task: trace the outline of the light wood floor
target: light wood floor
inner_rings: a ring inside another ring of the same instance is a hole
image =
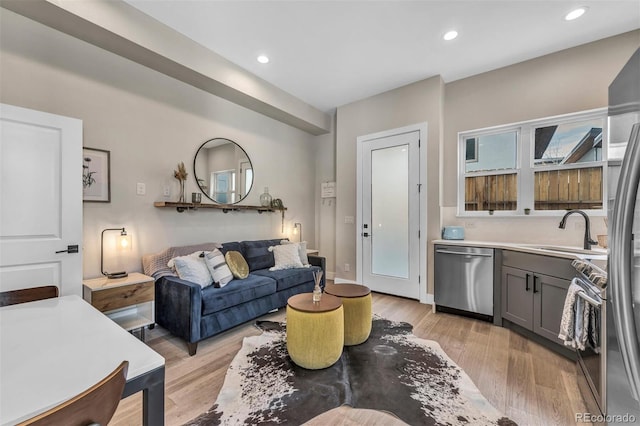
[[[484,322],[453,315],[432,312],[431,306],[406,299],[385,295],[373,294],[373,312],[388,319],[408,322],[414,325],[414,334],[420,337],[437,341],[448,355],[468,374],[482,393],[494,406],[520,425],[575,425],[575,413],[587,412],[577,385],[577,372],[575,363],[509,330]],[[146,343],[166,358],[165,401],[166,426],[180,425],[196,417],[212,406],[223,383],[227,368],[241,346],[243,337],[260,334],[251,322],[199,343],[197,354],[193,357],[188,356],[185,343],[169,334],[160,327],[147,331]],[[122,401],[110,425],[141,425],[141,395],[134,395]],[[260,319],[284,320],[284,309]],[[340,415],[347,417],[344,409]],[[357,424],[352,421],[341,424]]]

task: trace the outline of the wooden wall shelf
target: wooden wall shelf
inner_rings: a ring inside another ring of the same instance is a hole
[[[260,215],[264,212],[272,212],[281,211],[283,215],[286,208],[277,208],[260,206],[242,205],[234,205],[199,203],[187,203],[171,202],[160,201],[154,202],[154,206],[158,208],[174,208],[179,212],[183,212],[187,210],[211,209],[222,210],[224,214],[230,211],[257,211]]]

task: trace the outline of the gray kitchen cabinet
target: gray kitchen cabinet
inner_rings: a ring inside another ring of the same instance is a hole
[[[504,251],[503,255],[502,278],[502,299],[501,308],[502,318],[549,340],[559,344],[563,343],[558,337],[565,297],[572,278],[575,272],[571,265],[571,260],[530,254],[518,252]]]

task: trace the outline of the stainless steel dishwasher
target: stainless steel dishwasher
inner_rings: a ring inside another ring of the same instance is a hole
[[[435,280],[434,299],[437,311],[467,314],[471,313],[475,317],[492,321],[494,313],[494,249],[462,246],[435,245]]]

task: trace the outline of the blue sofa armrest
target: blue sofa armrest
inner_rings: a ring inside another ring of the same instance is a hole
[[[313,266],[317,266],[321,268],[323,272],[323,273],[321,285],[323,291],[326,284],[326,258],[324,257],[313,255],[308,255],[309,264]]]
[[[188,343],[195,343],[201,339],[200,327],[202,312],[202,289],[200,285],[181,279],[175,276],[163,276],[156,281],[155,286],[155,300],[156,322],[161,326],[165,328],[173,334],[184,339]]]

